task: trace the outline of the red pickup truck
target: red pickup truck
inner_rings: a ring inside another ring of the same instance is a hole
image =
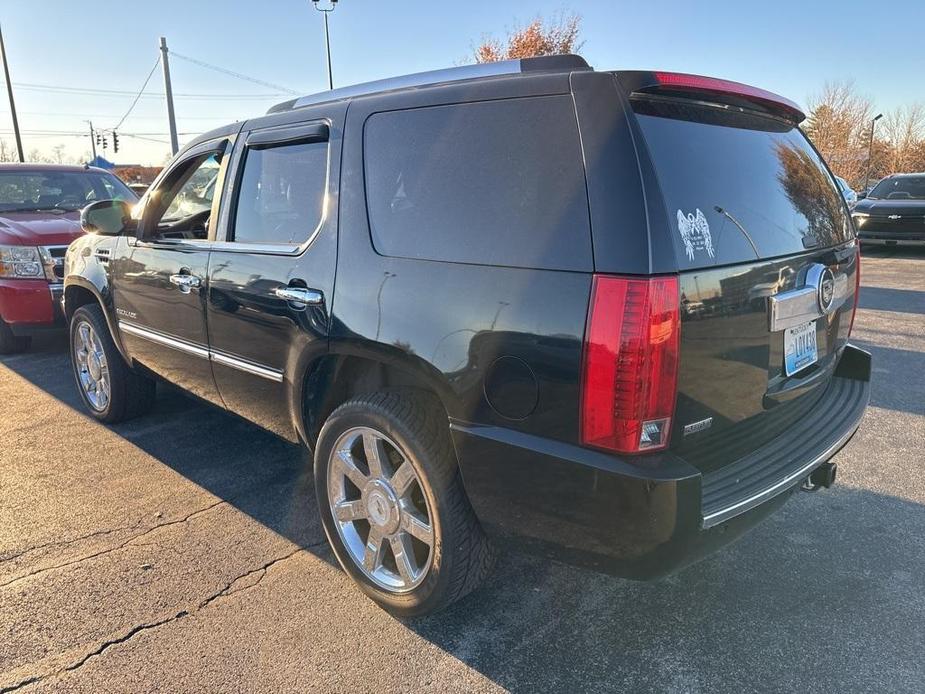
[[[36,332],[64,326],[59,299],[62,291],[63,261],[67,246],[82,233],[79,222],[80,210],[92,201],[120,198],[133,204],[138,198],[123,182],[105,170],[90,167],[34,164],[0,164],[0,355],[25,350]]]

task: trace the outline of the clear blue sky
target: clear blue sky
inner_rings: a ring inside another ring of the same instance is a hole
[[[925,1],[891,0],[888,21],[877,18],[879,3],[848,0],[762,3],[648,0],[637,2],[523,0],[516,2],[473,0],[468,2],[341,0],[331,18],[335,86],[460,64],[484,34],[499,34],[536,16],[575,11],[582,15],[583,54],[595,68],[661,68],[705,74],[746,82],[782,93],[804,104],[827,81],[849,79],[882,110],[925,99]],[[137,91],[156,60],[158,37],[164,35],[175,52],[308,94],[326,88],[322,19],[307,0],[85,0],[2,0],[0,13],[23,131],[83,131],[89,118],[100,127],[113,127],[130,106],[133,96],[51,92],[24,85],[33,85]],[[238,98],[176,98],[180,132],[194,133],[260,113],[286,95]],[[270,90],[174,58],[171,63],[175,93],[183,94],[266,95]],[[144,97],[121,128],[125,132],[166,141],[166,120],[163,99]],[[122,137],[119,155],[109,157],[123,163],[162,163],[168,152],[166,144]],[[25,147],[50,153],[53,146],[64,143],[68,157],[90,150],[87,136],[24,134]],[[10,112],[4,94],[0,100],[0,138],[12,144]],[[155,94],[163,89],[159,70],[147,89]]]

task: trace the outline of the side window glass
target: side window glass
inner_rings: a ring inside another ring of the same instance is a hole
[[[149,239],[207,239],[213,200],[224,154],[212,152],[193,158],[165,180],[153,194],[148,207],[152,206]]]
[[[303,142],[262,148],[249,148],[246,153],[238,194],[233,229],[233,240],[242,243],[271,244],[302,244],[310,238],[322,220],[325,208],[328,173],[328,142]]]
[[[546,96],[380,112],[369,117],[365,126],[364,155],[367,202],[373,245],[383,255],[431,260],[561,270],[586,270],[591,268],[591,233],[581,145],[573,103],[567,96]]]

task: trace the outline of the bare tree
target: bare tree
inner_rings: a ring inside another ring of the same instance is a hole
[[[55,162],[53,163],[62,164],[66,162],[65,149],[66,149],[65,145],[59,143],[52,148],[52,160]]]
[[[4,140],[0,140],[0,162],[18,162],[18,155],[14,147],[10,145]]]
[[[886,163],[887,173],[898,172],[907,172],[919,170],[923,164],[920,157],[923,147],[925,135],[925,107],[919,103],[901,106],[888,113],[885,117],[882,128],[882,134],[888,144],[888,155]]]
[[[862,183],[867,164],[867,149],[872,108],[870,100],[857,93],[853,81],[827,83],[819,94],[811,98],[809,116],[804,126],[805,131],[835,173],[854,185]]]
[[[495,37],[487,37],[474,49],[474,57],[477,63],[495,62],[502,60],[571,53],[580,50],[582,44],[578,42],[581,18],[576,14],[558,16],[549,22],[540,17],[536,18],[526,26],[514,27],[503,40]]]
[[[31,149],[26,156],[26,161],[34,163],[51,163],[52,159],[37,148]]]

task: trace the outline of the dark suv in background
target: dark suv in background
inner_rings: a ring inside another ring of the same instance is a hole
[[[280,104],[267,115],[210,132],[184,148],[135,208],[102,201],[83,211],[89,235],[69,248],[65,292],[75,378],[91,414],[107,423],[142,413],[151,403],[156,375],[314,451],[316,491],[323,524],[340,563],[367,594],[398,615],[423,614],[461,597],[484,578],[493,557],[485,532],[558,558],[635,578],[659,577],[735,537],[780,505],[794,488],[829,486],[836,470],[827,461],[853,435],[868,401],[870,356],[847,343],[858,297],[858,247],[844,202],[830,172],[797,126],[804,116],[794,104],[766,91],[721,80],[661,72],[596,72],[575,55],[463,67],[341,89]]]
[[[859,239],[866,245],[877,245],[894,246],[898,245],[925,246],[925,173],[912,174],[892,174],[881,180],[854,208],[852,213],[858,232]]]

